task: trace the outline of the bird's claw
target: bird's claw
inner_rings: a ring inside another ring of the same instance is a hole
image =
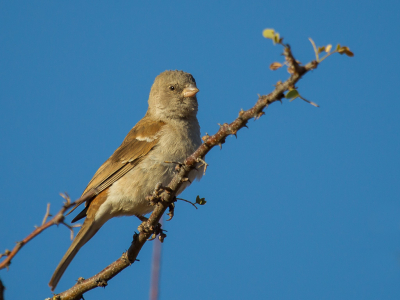
[[[184,164],[180,162],[170,161],[164,161],[165,163],[169,163],[176,164],[175,169],[175,170],[177,173]]]
[[[150,205],[154,206],[155,205],[161,201],[161,196],[162,192],[170,193],[172,192],[171,188],[163,186],[161,182],[157,184],[152,194],[145,197],[146,200],[149,201]]]
[[[153,229],[153,233],[151,237],[147,240],[150,241],[154,240],[157,236],[158,234],[160,242],[163,242],[166,236],[167,235],[163,232],[166,232],[166,230],[164,230],[160,227],[162,226],[159,222]]]
[[[175,205],[174,203],[171,203],[168,208],[169,208],[169,212],[167,214],[169,217],[170,218],[165,221],[169,221],[174,217],[174,213]]]

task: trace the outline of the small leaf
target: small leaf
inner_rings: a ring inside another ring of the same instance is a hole
[[[275,62],[271,64],[269,68],[272,70],[276,70],[282,67],[283,66],[282,64],[278,62]]]
[[[280,37],[279,33],[276,33],[274,36],[273,40],[274,44],[279,43],[280,39]]]
[[[340,51],[339,50],[341,47],[339,43],[336,47],[336,51]]]
[[[353,57],[354,55],[354,53],[350,51],[349,47],[345,46],[342,46],[338,51],[341,55],[345,54],[350,57]]]
[[[275,34],[275,33],[274,29],[264,29],[262,33],[263,37],[270,39],[272,39],[273,41]]]
[[[293,89],[286,93],[285,98],[292,100],[293,100],[298,97],[299,97],[299,94],[297,90],[295,89]]]
[[[331,43],[330,45],[329,43],[325,48],[325,52],[329,53],[331,51],[332,47]]]
[[[324,51],[325,51],[325,46],[321,46],[323,47],[318,47],[318,53],[320,53]]]
[[[200,198],[199,194],[198,196],[197,194],[196,200],[196,204],[203,205],[207,204],[206,203],[205,198]]]

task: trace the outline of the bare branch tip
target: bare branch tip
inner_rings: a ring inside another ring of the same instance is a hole
[[[180,200],[191,204],[192,205],[197,209],[199,208],[195,205],[196,204],[188,200],[180,198],[175,198],[178,200]]]
[[[50,215],[50,203],[48,203],[47,206],[46,212],[42,222],[42,226],[46,223],[47,219]]]

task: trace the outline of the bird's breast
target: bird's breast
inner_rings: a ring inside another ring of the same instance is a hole
[[[200,130],[197,122],[194,124],[187,124],[184,126],[178,126],[182,124],[167,124],[163,128],[157,144],[142,160],[139,164],[111,186],[108,193],[108,198],[96,214],[96,218],[102,218],[110,216],[131,215],[143,215],[152,211],[153,209],[145,198],[152,193],[156,185],[160,183],[165,186],[169,184],[175,174],[175,170],[176,164],[170,162],[183,162],[190,155],[201,145]],[[192,170],[188,177],[191,183],[197,178],[200,179],[202,175],[202,170]],[[186,182],[179,190],[177,194],[181,193],[190,183]]]

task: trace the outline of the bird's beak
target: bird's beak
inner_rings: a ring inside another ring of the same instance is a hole
[[[184,89],[182,93],[183,95],[183,97],[191,97],[195,96],[198,91],[199,93],[199,89],[193,84],[190,84],[189,86]]]

